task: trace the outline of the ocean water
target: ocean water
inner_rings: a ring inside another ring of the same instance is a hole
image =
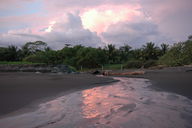
[[[135,78],[123,78],[117,77],[113,79],[117,79],[120,82],[112,83],[107,85],[84,90],[82,91],[77,91],[63,96],[47,102],[40,104],[37,110],[19,115],[7,117],[0,120],[0,128],[192,128],[192,101],[185,97],[172,93],[165,92],[153,90],[150,86],[151,84],[149,80],[145,79]]]

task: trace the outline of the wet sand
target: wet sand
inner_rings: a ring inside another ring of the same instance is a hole
[[[191,99],[192,99],[192,68],[182,67],[179,67],[175,68],[167,68],[159,70],[146,70],[146,74],[142,76],[139,76],[145,78],[145,79],[149,79],[152,84],[151,88],[152,87],[158,90],[163,91],[173,92],[187,97]]]
[[[140,78],[149,79],[152,84],[152,88],[160,91],[164,91],[176,93],[186,97],[192,99],[192,67],[167,67],[169,68],[159,69],[152,69],[154,70],[146,69],[137,70],[139,71],[145,71],[145,74],[143,75],[129,75],[123,76],[123,75],[120,77],[136,78]],[[128,69],[130,70],[126,70],[120,71],[121,70],[113,71],[114,72],[118,73],[123,72],[132,72],[137,71],[134,69]],[[116,76],[119,77],[120,75]]]
[[[0,116],[8,114],[18,110],[22,108],[26,108],[30,109],[35,107],[29,105],[35,103],[33,102],[41,103],[40,100],[48,98],[48,99],[57,97],[63,95],[63,93],[91,88],[100,85],[105,85],[110,82],[114,82],[113,78],[99,78],[95,76],[86,74],[52,74],[44,73],[46,74],[26,73],[20,73],[17,72],[13,73],[0,73]],[[146,70],[146,74],[138,76],[128,76],[131,77],[139,77],[149,79],[152,84],[151,87],[157,90],[162,91],[174,92],[192,99],[192,73],[191,68],[187,68],[179,67],[181,68],[168,68],[160,70]]]
[[[131,78],[115,77],[115,79],[119,81],[114,83],[109,83],[104,86],[96,87],[88,89],[76,91],[59,97],[45,102],[42,102],[36,110],[22,114],[15,115],[0,119],[0,126],[4,128],[72,128],[191,128],[192,124],[192,100],[180,95],[173,93],[167,92],[157,91],[149,87],[151,84],[149,80],[140,78]]]
[[[60,93],[65,93],[78,90],[90,88],[96,86],[101,85],[115,81],[111,78],[100,78],[93,75],[85,74],[51,74],[46,73],[42,74],[18,72],[6,73],[2,73],[1,71],[0,76],[0,116],[2,116],[13,112],[19,110],[17,109],[25,108],[30,110],[30,109],[34,108],[34,104],[38,103],[41,99],[47,100],[45,99],[50,100],[50,98],[54,98],[59,96]]]

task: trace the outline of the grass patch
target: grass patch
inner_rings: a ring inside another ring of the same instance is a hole
[[[124,66],[121,64],[108,64],[103,66],[103,70],[121,70],[121,66]]]
[[[139,60],[132,60],[128,61],[125,65],[125,68],[128,69],[137,69],[142,67],[143,66],[143,62]]]
[[[17,65],[30,64],[45,64],[43,63],[35,63],[22,61],[0,61],[0,65]]]

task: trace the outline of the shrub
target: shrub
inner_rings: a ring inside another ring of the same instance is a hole
[[[183,60],[184,64],[191,64],[192,62],[192,41],[188,40],[189,41],[186,41],[184,46],[183,49]]]
[[[144,63],[144,68],[148,68],[154,66],[158,65],[157,64],[157,61],[155,60],[149,60]]]
[[[174,45],[164,56],[160,57],[159,61],[157,62],[160,64],[161,64],[169,66],[181,66],[185,64],[184,59],[184,51],[183,47],[185,46],[185,43],[178,43]]]
[[[54,64],[61,64],[62,62],[63,61],[59,59],[57,53],[58,52],[53,51],[49,50],[51,51],[39,52],[35,54],[30,55],[24,58],[23,61],[26,61],[35,63],[39,63]]]
[[[76,72],[77,71],[75,67],[71,66],[68,65],[69,68],[74,72]]]
[[[127,62],[124,67],[127,68],[141,68],[143,65],[142,61],[138,60],[131,60]]]
[[[183,64],[183,59],[181,58],[175,58],[170,56],[172,55],[168,54],[166,54],[160,58],[158,62],[158,64],[162,65],[173,66],[182,66]]]
[[[35,63],[42,63],[46,62],[45,58],[43,56],[35,55],[30,55],[26,57],[22,60],[25,61]]]

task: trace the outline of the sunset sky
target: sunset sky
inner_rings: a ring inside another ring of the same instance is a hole
[[[0,46],[6,46],[11,44],[20,46],[29,41],[41,40],[47,42],[52,48],[61,49],[66,43],[70,43],[73,45],[81,44],[87,46],[91,46],[96,47],[105,45],[111,43],[117,46],[128,44],[133,47],[139,47],[147,42],[151,41],[157,44],[163,43],[173,43],[186,40],[188,36],[192,34],[192,0],[0,0]]]

